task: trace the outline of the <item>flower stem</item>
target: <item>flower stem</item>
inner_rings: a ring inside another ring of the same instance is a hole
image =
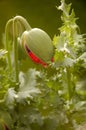
[[[10,46],[11,43],[9,33],[9,25],[12,25],[12,21],[13,22],[11,18],[7,23],[6,25],[5,32],[5,39],[6,41],[5,46],[8,53],[7,54],[7,59],[9,71],[12,72],[12,66],[10,54],[10,48],[11,44]]]
[[[31,28],[29,24],[26,20],[27,19],[25,19],[21,16],[17,16],[11,19],[7,22],[5,30],[6,40],[6,50],[8,51],[7,58],[8,65],[9,69],[9,72],[12,73],[14,72],[15,74],[15,80],[18,84],[19,81],[18,76],[19,76],[19,72],[18,57],[18,46],[19,42],[18,41],[18,37],[21,37],[22,33],[26,30],[30,30]],[[11,54],[13,54],[13,57],[11,57]],[[13,48],[13,53],[12,50],[12,46]]]
[[[19,81],[19,77],[18,79],[19,73],[18,60],[18,42],[16,34],[19,34],[17,33],[18,29],[17,26],[15,22],[15,18],[13,21],[13,46],[14,56],[14,60],[15,74],[15,79],[18,84]]]

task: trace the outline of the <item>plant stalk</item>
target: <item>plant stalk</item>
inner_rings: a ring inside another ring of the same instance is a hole
[[[17,26],[15,22],[15,18],[13,21],[13,44],[14,58],[14,64],[15,70],[14,68],[15,72],[15,79],[18,84],[19,80],[19,73],[18,60],[18,42],[16,34],[19,34],[17,33],[18,29],[17,31]]]
[[[7,23],[6,25],[5,32],[5,43],[6,41],[5,45],[7,52],[7,59],[9,71],[12,72],[12,66],[11,59],[10,54],[11,56],[10,52],[10,48],[11,44],[10,46],[11,43],[9,33],[9,25],[11,25],[13,21],[12,20],[11,18]]]
[[[6,39],[6,50],[8,51],[7,58],[7,59],[9,70],[12,74],[14,71],[15,75],[15,80],[18,84],[19,80],[19,77],[18,79],[19,75],[19,71],[18,58],[18,43],[19,45],[17,38],[21,36],[22,33],[26,30],[30,30],[31,28],[27,21],[22,16],[18,16],[14,17],[15,18],[9,20],[6,25],[5,31]],[[13,45],[13,59],[12,61],[11,55],[11,51]],[[13,65],[12,63],[13,60]]]

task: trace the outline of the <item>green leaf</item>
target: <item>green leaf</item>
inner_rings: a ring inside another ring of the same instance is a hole
[[[13,108],[14,104],[15,104],[15,100],[17,96],[17,94],[15,90],[13,89],[15,88],[9,88],[6,94],[5,99],[6,104],[10,109]]]
[[[58,8],[58,9],[63,11],[63,12],[68,18],[69,12],[70,14],[71,4],[67,5],[65,2],[65,0],[61,0],[61,4]]]
[[[21,71],[19,76],[20,84],[19,89],[17,94],[18,98],[18,100],[19,102],[24,99],[31,98],[29,99],[33,99],[33,97],[39,94],[40,94],[40,90],[37,88],[36,87],[37,85],[36,78],[39,74],[40,76],[40,72],[35,70],[36,69],[31,69],[25,74],[22,72]]]
[[[65,58],[64,59],[63,66],[68,67],[72,67],[74,65],[75,61],[72,59],[68,57],[67,57]]]
[[[85,52],[77,59],[83,60],[86,64],[86,52]]]

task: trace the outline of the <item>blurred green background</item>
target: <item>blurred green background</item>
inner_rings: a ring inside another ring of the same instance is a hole
[[[5,29],[6,22],[11,18],[17,15],[21,15],[27,19],[32,28],[36,27],[45,30],[53,39],[54,34],[58,34],[58,27],[60,27],[62,23],[61,22],[60,15],[61,17],[61,12],[56,9],[56,6],[60,5],[60,0],[0,0],[0,47],[2,47],[2,34],[4,33]],[[85,33],[86,31],[86,0],[66,0],[66,3],[72,3],[72,8],[74,8],[76,16],[77,17],[80,19],[77,22],[80,27],[81,33]]]

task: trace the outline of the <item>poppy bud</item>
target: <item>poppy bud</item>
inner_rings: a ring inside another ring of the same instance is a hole
[[[21,39],[21,44],[25,51],[30,57],[34,62],[39,63],[43,65],[47,65],[47,62],[51,61],[53,56],[54,50],[51,38],[49,36],[46,32],[42,30],[37,28],[34,28],[28,31],[26,31],[22,34]]]

